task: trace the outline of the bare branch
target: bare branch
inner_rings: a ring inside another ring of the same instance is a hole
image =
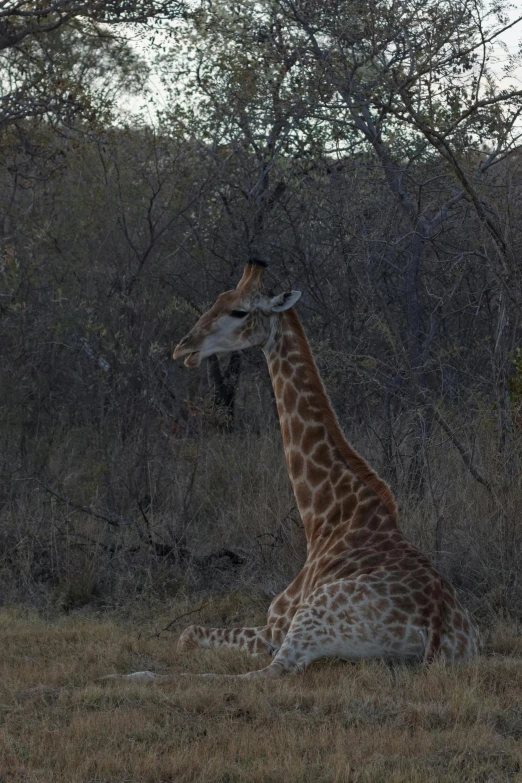
[[[33,477],[33,479],[49,493],[62,503],[63,503],[83,513],[106,522],[114,527],[121,527],[134,525],[132,521],[123,519],[121,518],[117,519],[105,516],[95,511],[90,507],[79,504],[63,496],[62,496],[42,482],[39,478]]]

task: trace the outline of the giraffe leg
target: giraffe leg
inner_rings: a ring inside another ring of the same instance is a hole
[[[230,629],[214,628],[206,628],[199,626],[193,625],[186,628],[182,633],[177,644],[177,650],[192,649],[198,647],[206,649],[212,648],[235,649],[246,652],[254,656],[272,653],[272,634],[269,626],[246,628],[234,628]]]

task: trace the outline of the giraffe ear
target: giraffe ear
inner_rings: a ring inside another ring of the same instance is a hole
[[[298,301],[301,296],[301,292],[296,290],[295,290],[285,292],[274,297],[270,301],[270,308],[271,312],[282,312],[290,308]]]

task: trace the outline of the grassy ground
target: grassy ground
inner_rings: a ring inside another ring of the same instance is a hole
[[[146,636],[188,607],[181,605],[164,608],[147,618],[121,619],[111,616],[69,616],[50,621],[14,609],[0,614],[0,631],[2,639],[0,701],[0,781],[36,783],[132,783],[170,781],[323,783],[351,781],[441,783],[522,781],[522,640],[510,629],[496,629],[487,654],[476,662],[451,668],[439,661],[428,670],[370,662],[355,665],[333,662],[315,665],[305,674],[275,682],[193,681],[185,679],[162,684],[96,680],[107,673],[140,670],[199,672],[210,671],[237,672],[259,667],[261,661],[230,653],[176,653],[172,634],[150,639]],[[214,602],[202,612],[205,624],[259,619],[259,611],[239,596]],[[181,620],[181,627],[195,618]]]

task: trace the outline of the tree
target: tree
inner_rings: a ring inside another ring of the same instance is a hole
[[[143,64],[128,41],[130,24],[141,25],[143,36],[146,23],[154,22],[153,38],[163,21],[177,19],[183,11],[182,1],[134,0],[123,2],[100,0],[89,2],[82,0],[57,0],[53,2],[4,2],[0,2],[0,83],[2,90],[0,101],[0,128],[25,118],[45,116],[49,119],[69,123],[75,118],[91,121],[112,108],[115,97],[124,91],[130,94],[139,92],[143,87],[145,72]]]

